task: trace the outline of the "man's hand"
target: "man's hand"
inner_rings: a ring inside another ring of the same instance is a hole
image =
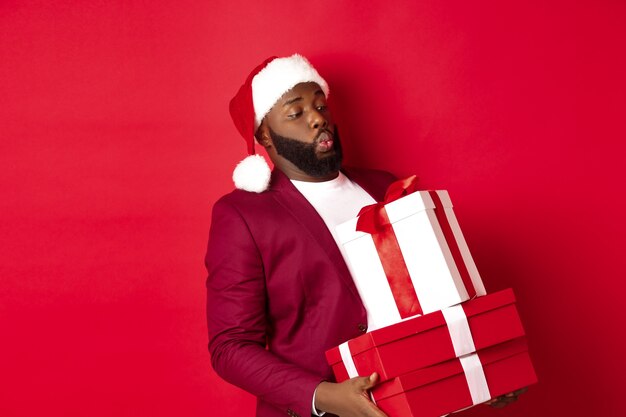
[[[315,406],[318,410],[331,413],[341,417],[387,417],[369,398],[368,390],[372,388],[378,381],[378,376],[376,372],[368,377],[356,377],[340,383],[323,382],[318,385],[315,397]]]
[[[501,408],[503,407],[518,400],[518,396],[526,392],[529,388],[523,388],[510,393],[485,402],[485,404],[489,405],[494,408]]]

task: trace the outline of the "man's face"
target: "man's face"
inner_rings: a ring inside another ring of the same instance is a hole
[[[338,135],[326,104],[326,98],[320,87],[315,83],[301,83],[283,95],[266,116],[262,127],[268,140],[264,145],[270,144],[274,146],[266,146],[268,153],[276,165],[292,178],[289,171],[293,169],[296,174],[303,174],[314,179],[324,178],[336,173],[341,165],[342,153]]]

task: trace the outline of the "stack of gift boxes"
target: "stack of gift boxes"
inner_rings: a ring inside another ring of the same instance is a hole
[[[381,381],[370,392],[373,401],[391,417],[437,417],[482,403],[537,382],[529,356],[523,328],[515,306],[514,293],[509,289],[487,295],[453,212],[447,191],[416,191],[415,178],[411,177],[392,184],[383,203],[364,208],[358,217],[338,226],[336,231],[360,296],[368,313],[368,333],[344,343],[325,353],[338,382],[357,376],[367,376],[376,371]]]

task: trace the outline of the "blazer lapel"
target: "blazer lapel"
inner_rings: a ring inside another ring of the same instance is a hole
[[[336,268],[342,280],[346,285],[352,294],[360,301],[360,298],[348,268],[340,251],[332,235],[321,217],[309,202],[295,187],[288,178],[280,170],[275,169],[272,174],[270,191],[276,201],[286,209],[307,231],[320,247],[326,254],[329,260]]]

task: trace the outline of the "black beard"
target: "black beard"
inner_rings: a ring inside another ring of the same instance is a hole
[[[269,133],[277,153],[296,166],[296,167],[309,176],[317,178],[324,177],[331,173],[338,172],[341,166],[342,158],[342,150],[339,137],[338,129],[335,127],[333,138],[333,148],[334,152],[326,156],[318,157],[315,150],[317,146],[320,136],[323,131],[320,131],[314,142],[309,144],[292,138],[284,137],[276,133],[270,128]]]

